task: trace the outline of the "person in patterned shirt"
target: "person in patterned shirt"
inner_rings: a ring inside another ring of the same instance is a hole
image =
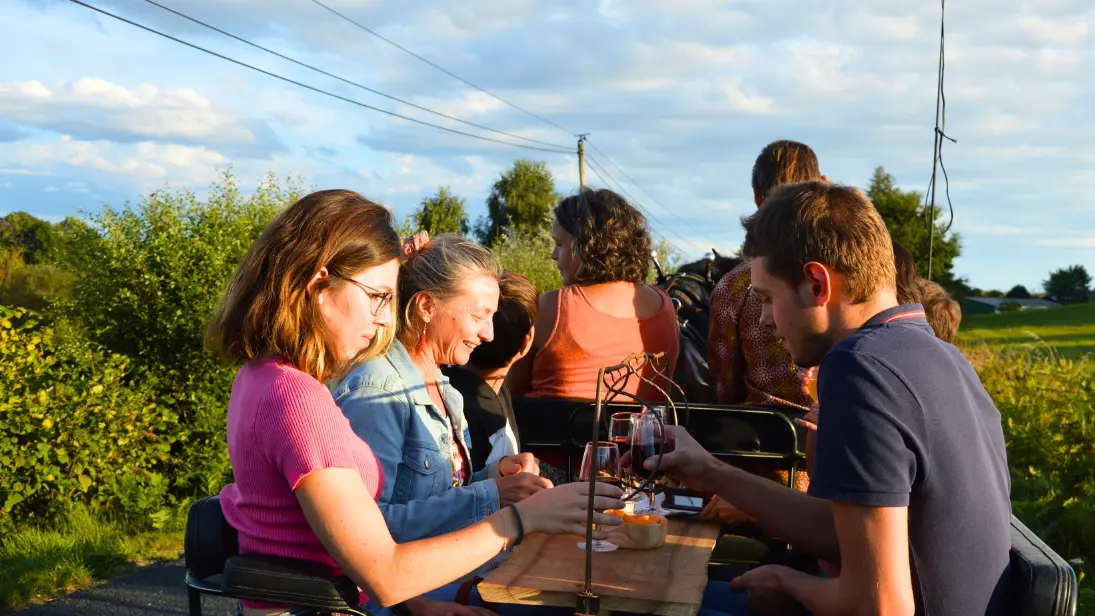
[[[777,336],[760,324],[762,305],[760,297],[751,290],[749,264],[747,260],[721,278],[711,295],[708,343],[708,360],[718,403],[777,407],[804,413],[809,411],[812,401],[806,393],[807,371],[795,364]],[[817,156],[809,146],[796,141],[780,140],[768,144],[758,156],[752,170],[752,184],[755,203],[759,209],[773,189],[781,185],[813,180],[828,181],[820,172]],[[777,470],[767,461],[743,462],[736,464],[746,470],[788,484],[787,470]],[[703,516],[734,522],[739,513],[728,504],[715,498],[705,510]],[[793,486],[804,492],[809,484],[808,473],[804,470],[796,473]]]
[[[776,335],[760,325],[761,299],[751,290],[749,263],[744,262],[722,278],[713,291],[710,303],[711,318],[708,341],[709,362],[719,404],[742,404],[781,407],[806,412],[811,402],[805,393],[806,371],[796,366]],[[827,179],[820,174],[817,154],[808,146],[797,141],[781,140],[768,144],[757,158],[752,171],[752,184],[755,202],[759,209],[772,189],[784,184]]]

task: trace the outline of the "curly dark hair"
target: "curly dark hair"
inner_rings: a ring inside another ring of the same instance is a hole
[[[573,248],[580,264],[576,273],[576,283],[601,283],[622,281],[644,284],[650,266],[652,241],[645,216],[622,197],[611,190],[583,188],[578,194],[563,199],[555,208],[554,215],[560,227],[573,237]]]

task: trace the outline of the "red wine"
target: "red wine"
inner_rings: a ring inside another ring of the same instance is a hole
[[[630,448],[630,442],[627,436],[617,436],[612,439],[612,442],[616,444],[620,454],[620,457],[623,458],[628,452]]]
[[[635,459],[632,464],[632,472],[644,479],[651,480],[655,480],[661,475],[661,471],[654,472],[645,468],[644,463],[648,459],[653,458],[657,460],[662,448],[662,442],[654,440],[640,443],[632,447],[632,454]]]
[[[598,482],[604,483],[618,487],[622,488],[622,483],[620,477],[602,476],[598,476],[597,479]]]

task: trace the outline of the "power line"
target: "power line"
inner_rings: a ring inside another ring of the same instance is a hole
[[[709,241],[714,240],[702,233],[692,225],[668,208],[654,197],[650,192],[646,190],[633,179],[618,165],[606,154],[597,147],[594,143],[590,142],[591,147],[605,159],[614,167],[634,186],[648,196],[651,200],[665,211],[685,225],[700,234]],[[717,244],[717,242],[712,243]]]
[[[529,145],[514,143],[462,131],[434,124],[406,116],[357,101],[277,74],[240,61],[138,23],[86,3],[81,0],[68,0],[72,2],[99,13],[197,50],[260,73],[357,106],[375,111],[414,123],[444,131],[477,139],[509,146],[554,153],[570,153],[569,151],[543,148]]]
[[[461,119],[396,97],[334,74],[260,45],[156,2],[155,0],[143,0],[146,2],[168,12],[255,48],[316,72],[358,88],[434,115],[487,131],[513,138],[556,148],[566,152],[570,152],[567,146],[542,141],[502,131]]]
[[[942,169],[944,177],[946,196],[950,214],[950,218],[946,226],[942,231],[943,235],[950,230],[954,220],[953,206],[949,193],[949,178],[943,164],[942,151],[944,140],[958,143],[945,133],[946,123],[946,101],[944,91],[945,57],[945,0],[941,0],[941,11],[939,57],[937,84],[936,113],[935,121],[933,149],[933,170],[926,197],[930,197],[930,207],[928,216],[929,248],[927,272],[927,279],[931,281],[934,244],[936,203],[935,198],[937,183],[937,170]]]
[[[543,117],[525,109],[471,82],[387,38],[340,12],[317,0],[312,0],[312,2],[383,41],[452,77],[490,96],[519,111],[548,124],[573,136],[577,136],[577,134]]]
[[[682,241],[702,252],[706,252],[702,247],[689,240],[677,232],[671,227],[659,219],[636,199],[624,186],[607,172],[603,165],[599,165],[592,156],[587,154],[587,161],[594,172],[610,188],[614,186],[617,189],[648,217]],[[608,185],[611,180],[612,184]],[[651,227],[653,231],[653,225]]]

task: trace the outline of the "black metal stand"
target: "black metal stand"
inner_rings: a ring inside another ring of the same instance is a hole
[[[658,367],[658,363],[666,361],[665,353],[639,353],[628,356],[621,364],[599,369],[591,441],[597,444],[600,440],[601,417],[604,405],[613,401],[618,397],[626,398],[643,406],[651,405],[644,399],[643,394],[652,389],[663,396],[672,417],[672,423],[678,424],[676,405],[667,391],[673,388],[680,392],[683,405],[687,406],[683,390]],[[580,616],[593,616],[599,612],[599,598],[592,590],[593,521],[596,484],[599,469],[597,456],[593,456],[588,480],[589,488],[585,549],[586,562],[584,590],[577,594],[576,614]],[[623,499],[631,500],[645,488],[654,489],[654,479],[645,479]],[[641,382],[638,394],[634,395],[624,391],[632,375]],[[662,461],[664,450],[659,453],[657,462],[649,477],[656,477]],[[655,372],[652,378],[645,377],[642,373],[647,366]],[[659,425],[663,426],[663,418],[654,413]],[[664,380],[665,387],[660,386],[654,380]],[[602,390],[607,390],[606,396]]]

